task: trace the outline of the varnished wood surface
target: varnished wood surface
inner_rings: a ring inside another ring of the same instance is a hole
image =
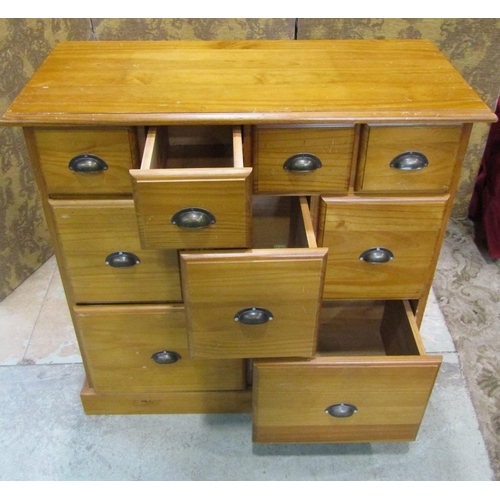
[[[242,358],[280,356],[311,356],[315,350],[319,308],[321,303],[323,276],[327,250],[322,248],[307,249],[279,249],[197,253],[181,252],[181,266],[182,286],[188,322],[189,353],[196,358]],[[251,307],[260,307],[270,311],[275,319],[259,325],[245,325],[233,319],[239,311]]]
[[[39,128],[34,130],[38,151],[40,167],[46,182],[47,192],[51,195],[88,195],[105,194],[109,195],[130,194],[132,190],[128,170],[139,166],[137,135],[135,128],[112,128],[108,129],[90,128],[77,128],[64,130],[52,128]],[[106,162],[108,169],[98,173],[78,173],[69,169],[69,161],[80,154],[94,154]]]
[[[251,246],[251,210],[252,168],[243,167],[243,155],[241,127],[215,127],[151,127],[148,132],[141,169],[130,171],[141,241],[144,248],[230,248]],[[172,217],[180,210],[193,207],[207,210],[215,217],[215,223],[197,230],[182,228],[172,223]],[[220,163],[219,153],[230,152],[230,167]],[[199,157],[200,147],[203,154]]]
[[[177,251],[173,249],[167,250],[145,250],[141,249],[133,200],[49,200],[59,241],[64,253],[64,267],[71,282],[75,303],[108,303],[117,302],[128,303],[149,301],[154,302],[182,301]],[[131,252],[139,258],[140,263],[128,268],[116,268],[105,264],[107,256],[118,251]]]
[[[438,356],[428,356],[417,348],[421,342],[409,305],[403,302],[387,302],[382,322],[379,321],[380,311],[376,303],[354,303],[354,309],[348,303],[337,305],[333,302],[322,322],[322,335],[327,336],[325,318],[331,327],[330,336],[338,338],[337,342],[328,342],[330,351],[332,345],[341,346],[352,325],[357,342],[348,342],[359,352],[334,352],[305,361],[256,360],[254,368],[254,414],[253,435],[256,442],[350,442],[415,440],[442,358]],[[335,418],[324,412],[331,404],[353,404],[359,410],[349,418]],[[372,342],[370,329],[378,323],[386,353],[376,353],[377,345]],[[364,322],[366,335],[364,342],[361,333]],[[367,311],[367,322],[360,314]],[[338,319],[351,318],[347,323]],[[357,318],[353,317],[352,311],[358,312]]]
[[[370,299],[391,299],[420,298],[428,279],[434,271],[433,261],[443,220],[447,197],[425,198],[394,198],[356,197],[322,198],[319,238],[317,244],[330,248],[326,273],[324,295],[325,299],[343,299],[347,298]],[[359,259],[365,250],[378,247],[387,248],[394,254],[394,260],[381,264],[371,264]]]
[[[439,356],[418,360],[406,356],[396,357],[374,358],[364,364],[354,360],[338,362],[333,358],[323,358],[309,362],[288,362],[268,364],[263,361],[256,362],[254,369],[253,437],[255,442],[358,442],[412,440],[416,437],[441,361]],[[351,404],[357,407],[357,413],[347,418],[334,418],[324,411],[331,405],[341,403]]]
[[[425,127],[391,127],[383,126],[369,127],[365,126],[363,130],[362,144],[367,148],[361,154],[357,183],[357,190],[365,192],[392,192],[404,194],[410,194],[430,192],[443,193],[448,191],[456,162],[463,128],[459,126]],[[410,171],[403,171],[389,166],[396,156],[406,152],[419,152],[425,155],[429,164],[420,170]]]
[[[85,386],[81,392],[81,400],[85,413],[89,415],[145,414],[199,414],[222,413],[252,413],[252,391],[209,391],[187,392],[171,392],[157,393],[147,392],[139,394],[129,393],[97,393],[92,389]]]
[[[432,43],[424,40],[327,40],[295,41],[232,41],[64,42],[57,46],[2,118],[3,124],[110,124],[114,123],[151,124],[170,122],[189,124],[199,121],[223,123],[276,123],[283,122],[308,123],[400,120],[404,121],[497,121],[495,116]]]
[[[193,360],[189,358],[187,342],[184,307],[163,305],[126,306],[75,306],[76,324],[81,336],[83,348],[86,352],[89,363],[89,374],[95,390],[100,393],[112,392],[117,393],[126,393],[216,390],[241,390],[246,388],[245,377],[246,368],[243,360]],[[159,364],[153,361],[152,354],[163,350],[176,352],[182,357],[174,364]]]
[[[245,247],[251,246],[251,206],[252,168],[187,168],[185,169],[169,169],[135,170],[131,172],[141,242],[144,248],[212,248]],[[215,217],[216,223],[198,230],[184,229],[172,224],[171,219],[178,211],[191,207],[198,207],[209,211]]]
[[[254,191],[260,193],[274,192],[299,194],[312,193],[346,192],[348,188],[351,162],[353,153],[354,133],[354,127],[345,128],[327,127],[290,128],[254,127],[254,136],[253,140],[255,173],[254,178]],[[310,172],[292,172],[283,168],[285,161],[292,156],[300,153],[307,153],[315,155],[322,163],[321,168]]]

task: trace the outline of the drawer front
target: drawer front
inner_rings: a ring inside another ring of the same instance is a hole
[[[438,369],[434,363],[403,363],[386,361],[341,361],[330,358],[322,358],[306,363],[295,363],[287,362],[270,364],[256,363],[254,371],[254,428],[253,439],[257,442],[358,442],[411,440],[415,439]],[[327,411],[330,406],[343,404],[354,406],[357,410],[352,416],[343,418],[331,416]]]
[[[36,129],[35,134],[41,168],[43,173],[48,193],[53,195],[92,194],[131,194],[132,188],[128,171],[139,166],[139,155],[138,140],[136,130],[132,128],[112,129],[50,129]],[[86,154],[86,158],[81,157]]]
[[[188,335],[190,354],[197,358],[242,358],[280,356],[311,356],[315,350],[319,308],[321,300],[324,268],[326,257],[326,249],[291,249],[282,250],[272,249],[268,250],[252,250],[240,252],[181,253],[181,269],[183,293],[188,321]]]
[[[254,184],[254,192],[269,193],[273,192],[303,194],[318,192],[345,192],[348,188],[354,141],[354,127],[340,128],[265,128],[255,127],[253,136],[255,177]]]
[[[406,199],[402,198],[323,198],[321,206],[319,245],[330,248],[325,281],[324,299],[357,298],[361,299],[418,298],[431,278],[433,271],[433,261],[443,220],[447,198]]]
[[[362,147],[356,185],[358,191],[375,192],[442,192],[448,192],[457,158],[462,132],[462,126],[420,127],[400,127],[382,126],[370,127],[366,126],[363,131],[361,143]]]
[[[72,201],[50,200],[59,239],[64,253],[64,264],[72,285],[74,300],[78,303],[95,303],[165,301],[182,301],[177,252],[173,250],[143,250],[140,245],[133,202],[128,200],[98,201]]]
[[[185,317],[184,308],[179,306],[157,305],[144,306],[75,306],[76,324],[80,337],[92,386],[96,392],[144,393],[184,391],[236,390],[245,389],[245,368],[243,360],[190,360],[187,348]]]
[[[441,356],[426,356],[408,303],[388,302],[380,327],[380,343],[385,351],[377,355],[361,355],[365,348],[374,349],[368,325],[366,333],[370,339],[364,346],[358,332],[353,332],[359,339],[354,343],[348,339],[350,322],[333,322],[333,328],[325,335],[330,338],[339,337],[338,341],[331,342],[338,352],[319,353],[315,360],[305,361],[256,360],[254,371],[254,442],[354,442],[415,440],[441,361]],[[347,339],[347,350],[342,350],[343,336]],[[354,344],[359,344],[354,351],[349,352]]]
[[[251,168],[217,168],[187,169],[156,169],[144,171],[132,171],[134,195],[142,248],[220,248],[251,247]],[[188,214],[187,219],[199,218],[200,222],[198,229],[178,222],[184,215]]]

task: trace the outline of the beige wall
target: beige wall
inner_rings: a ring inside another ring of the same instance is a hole
[[[0,19],[0,114],[4,111],[57,42],[64,40],[87,40],[234,39],[293,39],[295,35],[296,19]],[[297,23],[299,39],[386,38],[427,38],[433,40],[466,79],[493,109],[500,89],[500,19],[298,19]],[[44,262],[52,253],[50,242],[20,129],[0,127],[0,301]],[[488,128],[484,125],[476,125],[466,159],[453,214],[457,217],[465,217]]]

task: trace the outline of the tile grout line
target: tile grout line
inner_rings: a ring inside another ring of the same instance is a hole
[[[42,310],[46,302],[47,297],[50,286],[54,278],[57,269],[57,263],[49,279],[43,300],[33,325],[33,327],[28,339],[20,363],[22,366],[26,358],[26,354],[29,347],[30,343],[38,322]]]

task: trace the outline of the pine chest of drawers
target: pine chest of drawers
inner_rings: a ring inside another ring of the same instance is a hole
[[[432,44],[426,41],[385,41],[147,42],[71,42],[59,44],[3,116],[1,124],[23,126],[88,377],[80,396],[88,414],[253,412],[253,437],[256,442],[336,442],[415,439],[442,359],[426,354],[418,332],[473,122],[495,121],[495,116]]]

